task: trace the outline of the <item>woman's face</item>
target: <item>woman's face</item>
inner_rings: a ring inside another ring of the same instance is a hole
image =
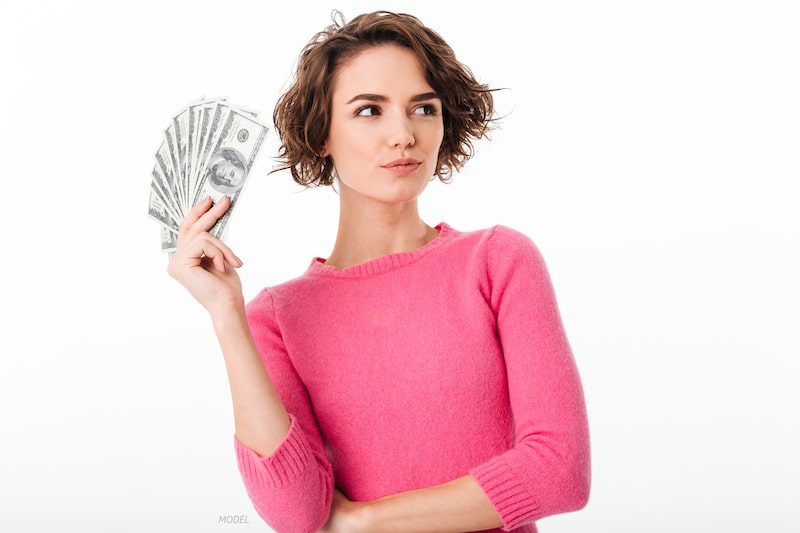
[[[340,194],[361,201],[388,203],[401,203],[415,200],[424,190],[436,171],[439,150],[443,137],[442,105],[438,97],[427,82],[422,65],[411,50],[395,45],[381,45],[362,51],[339,68],[332,96],[330,129],[323,154],[331,157],[338,178]]]

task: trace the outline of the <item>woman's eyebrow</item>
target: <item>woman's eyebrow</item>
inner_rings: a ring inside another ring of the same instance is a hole
[[[362,100],[378,102],[383,102],[389,99],[385,96],[376,94],[368,93],[360,94],[355,96],[346,102],[346,104],[349,104],[359,100]]]
[[[411,102],[416,102],[434,99],[440,99],[439,95],[434,92],[428,92],[426,93],[418,94],[411,98]]]
[[[387,96],[370,93],[363,93],[355,96],[346,102],[347,105],[356,101],[363,100],[374,102],[384,102],[389,100]],[[423,101],[433,99],[439,99],[438,93],[433,92],[426,92],[428,93],[423,93],[413,96],[410,101],[415,102]]]

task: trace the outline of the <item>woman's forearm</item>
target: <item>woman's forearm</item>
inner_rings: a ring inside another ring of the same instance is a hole
[[[284,439],[289,430],[290,420],[286,410],[262,362],[249,328],[243,306],[237,306],[232,309],[212,315],[212,321],[224,358],[230,386],[236,436],[241,443],[263,457],[272,453]]]
[[[427,488],[400,493],[367,503],[362,510],[364,519],[368,523],[367,530],[376,533],[453,533],[484,530],[501,527],[502,522],[498,514],[481,488],[470,474],[449,482]]]

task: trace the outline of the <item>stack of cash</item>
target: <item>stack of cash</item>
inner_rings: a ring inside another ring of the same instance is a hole
[[[209,99],[202,98],[191,102],[174,116],[164,132],[164,138],[156,152],[150,191],[148,215],[161,224],[161,251],[172,255],[177,244],[178,227],[190,209],[199,202],[209,197],[216,203],[226,195],[230,198],[230,207],[209,231],[214,236],[223,240],[233,210],[268,130],[255,111],[229,103],[225,97]]]

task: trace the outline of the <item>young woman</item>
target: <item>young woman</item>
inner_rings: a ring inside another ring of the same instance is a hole
[[[478,83],[441,37],[412,16],[376,11],[318,33],[301,54],[294,82],[275,108],[274,121],[282,143],[279,157],[298,183],[309,185],[336,185],[340,203],[338,234],[328,257],[314,259],[305,274],[278,286],[265,289],[246,305],[237,273],[242,261],[207,231],[228,207],[228,202],[197,204],[181,226],[178,247],[168,269],[210,313],[229,376],[234,411],[236,451],[244,483],[258,513],[275,531],[388,532],[536,531],[535,520],[585,506],[589,490],[589,436],[582,388],[543,260],[528,237],[502,226],[464,233],[443,223],[432,227],[420,219],[417,201],[434,175],[445,180],[471,156],[472,141],[485,136],[494,117],[491,90]]]

